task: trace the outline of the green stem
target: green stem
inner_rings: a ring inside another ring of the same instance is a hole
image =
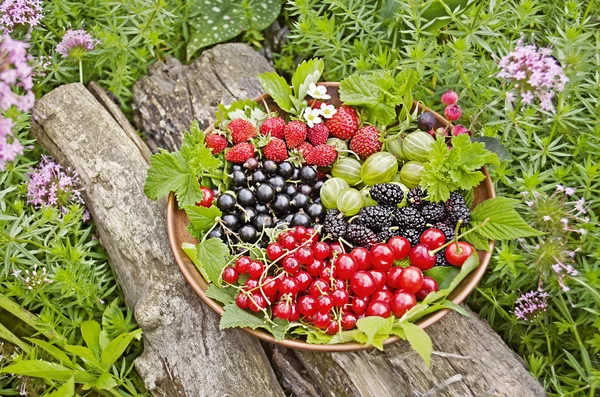
[[[82,59],[79,59],[79,71],[80,79],[80,83],[83,84],[83,72]]]
[[[431,255],[435,255],[438,252],[442,250],[452,244],[457,244],[457,248],[458,246],[458,240],[478,229],[482,227],[490,221],[490,218],[486,218],[482,223],[474,227],[469,230],[458,236],[457,237],[455,232],[455,240],[447,242],[447,243],[438,248],[434,250],[429,251]],[[460,252],[456,252],[458,253],[462,252],[461,250]]]
[[[44,330],[38,327],[39,325],[39,321],[38,317],[25,309],[4,295],[0,293],[0,307],[8,312],[29,326],[33,328],[40,333],[50,340],[57,339],[63,343],[67,342],[65,337],[54,332],[55,331]]]
[[[24,352],[29,353],[33,349],[29,345],[22,341],[0,322],[0,338],[22,349]]]

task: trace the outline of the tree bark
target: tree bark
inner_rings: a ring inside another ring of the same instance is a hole
[[[137,322],[143,331],[145,353],[134,362],[147,387],[155,396],[284,396],[259,342],[239,329],[222,332],[218,329],[218,316],[198,298],[182,277],[171,254],[165,227],[165,201],[151,202],[144,196],[143,187],[148,166],[148,150],[119,111],[97,87],[93,87],[96,98],[80,83],[59,87],[38,101],[34,109],[35,119],[32,129],[37,139],[57,160],[74,168],[79,173],[84,186],[87,206],[96,222],[101,241],[106,249],[123,290],[127,304],[134,309]]]

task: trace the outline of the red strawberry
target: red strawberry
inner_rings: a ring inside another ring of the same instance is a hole
[[[285,126],[284,135],[289,149],[294,148],[306,139],[307,133],[307,125],[299,121],[292,121]]]
[[[382,143],[380,140],[380,132],[375,126],[364,126],[355,134],[350,143],[350,149],[360,156],[363,160],[375,153],[381,151],[382,147]]]
[[[255,127],[249,121],[242,119],[234,119],[228,124],[228,128],[231,133],[232,139],[234,144],[247,141],[256,136],[257,133]]]
[[[247,142],[242,142],[235,145],[226,153],[225,158],[228,161],[234,163],[245,163],[248,159],[253,158],[255,149],[253,145]]]
[[[272,138],[269,142],[263,149],[264,156],[268,159],[277,162],[281,162],[287,159],[288,155],[287,148],[285,143],[282,139],[276,138]]]
[[[311,165],[316,165],[322,167],[326,167],[332,165],[335,161],[337,157],[337,152],[335,147],[328,145],[319,145],[313,148],[305,157],[306,162]]]
[[[326,125],[329,129],[330,134],[335,137],[342,139],[348,139],[354,135],[357,131],[359,126],[358,116],[354,108],[347,106],[342,106],[338,108],[336,113],[331,118],[327,120]]]
[[[298,152],[302,153],[303,156],[305,159],[308,154],[314,147],[311,143],[305,141],[305,142],[300,143],[296,148]]]
[[[312,128],[308,128],[307,136],[309,141],[314,145],[318,145],[325,144],[329,136],[329,130],[327,126],[323,124],[315,124]]]
[[[261,124],[260,129],[260,133],[264,135],[270,134],[273,137],[283,139],[284,137],[284,131],[286,123],[283,119],[279,117],[273,118],[268,118]]]
[[[320,101],[316,99],[312,99],[308,101],[309,106],[313,109],[319,109],[321,106],[323,102]]]
[[[218,134],[212,133],[208,133],[205,138],[205,143],[207,147],[211,149],[212,154],[216,154],[222,152],[226,148],[228,144],[227,139],[223,136]]]

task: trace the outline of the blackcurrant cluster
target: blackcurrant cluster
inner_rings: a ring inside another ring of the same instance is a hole
[[[319,194],[323,181],[319,179],[316,167],[305,165],[299,168],[287,161],[279,163],[269,160],[261,162],[255,159],[251,159],[242,165],[233,163],[230,172],[232,189],[219,195],[216,202],[217,207],[223,212],[221,227],[213,230],[208,237],[217,237],[226,242],[238,239],[245,243],[256,243],[265,228],[298,226],[311,227],[325,218],[325,208],[320,202]],[[262,243],[269,240],[266,235]]]

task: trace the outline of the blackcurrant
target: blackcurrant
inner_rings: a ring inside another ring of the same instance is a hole
[[[311,221],[310,217],[306,214],[302,212],[301,212],[294,214],[291,221],[291,225],[294,226],[299,226],[310,227],[312,222]]]
[[[220,196],[217,200],[217,204],[216,204],[219,209],[224,212],[229,212],[235,210],[236,200],[231,194],[225,193]]]
[[[418,116],[417,123],[418,128],[423,131],[429,131],[433,129],[435,129],[436,121],[435,117],[432,113],[428,112],[424,112]]]
[[[263,168],[264,170],[267,174],[272,175],[276,173],[278,168],[276,163],[274,161],[270,160],[266,160],[263,164]]]
[[[276,214],[284,214],[289,211],[290,207],[290,201],[291,201],[290,197],[285,194],[278,194],[279,195],[276,195],[274,200],[271,204],[271,207]]]
[[[238,192],[237,197],[237,202],[242,206],[250,206],[254,204],[255,202],[255,198],[254,194],[251,190],[247,188],[243,188]]]
[[[256,241],[259,235],[255,227],[251,225],[245,225],[240,229],[239,234],[240,239],[244,242],[251,243]]]
[[[291,197],[295,195],[297,193],[297,189],[295,184],[287,184],[285,189],[285,193]]]
[[[313,221],[318,222],[319,222],[325,218],[326,211],[324,207],[324,206],[319,203],[312,203],[306,209],[306,213],[311,217]]]
[[[222,216],[222,220],[224,225],[229,229],[233,231],[237,231],[241,225],[240,219],[236,215],[232,214],[227,214]]]
[[[309,201],[309,197],[302,193],[298,193],[292,198],[291,205],[296,209],[302,209],[306,207],[308,205]]]
[[[274,226],[274,222],[272,217],[270,215],[266,214],[259,214],[254,219],[252,223],[253,226],[259,231],[260,231],[264,228],[271,228]]]
[[[300,169],[296,168],[294,168],[292,176],[290,179],[296,181],[300,180]]]
[[[320,194],[320,190],[322,186],[324,183],[324,181],[320,180],[319,180],[313,185],[313,189],[312,196],[314,198],[318,198]]]
[[[239,217],[244,223],[248,223],[252,221],[258,214],[258,212],[252,207],[248,207],[244,208],[244,211],[241,211]]]
[[[271,177],[268,181],[268,183],[274,188],[277,193],[280,193],[284,191],[286,187],[286,182],[284,178],[278,175]]]
[[[300,172],[300,178],[301,178],[303,182],[310,183],[314,183],[317,179],[317,173],[316,169],[311,166],[307,165],[303,166]]]
[[[254,207],[255,210],[260,214],[269,214],[270,211],[269,210],[268,206],[262,203],[256,203]]]
[[[224,234],[221,228],[217,227],[216,226],[207,236],[207,238],[218,238],[222,240],[224,239]]]
[[[262,170],[258,170],[254,172],[253,172],[251,177],[251,181],[252,185],[256,186],[260,184],[265,182],[267,180],[267,176],[265,172]]]
[[[260,185],[259,185],[257,189],[256,190],[256,195],[255,193],[256,198],[259,202],[266,203],[268,203],[272,201],[274,197],[276,192],[274,188],[269,184],[268,183],[264,183]]]
[[[258,168],[259,164],[258,160],[255,158],[250,158],[244,163],[244,167],[249,170],[254,170]]]
[[[245,173],[241,171],[234,171],[232,177],[232,183],[234,187],[246,187],[248,182]]]
[[[294,172],[294,168],[290,162],[284,161],[278,165],[278,169],[277,173],[284,178],[287,179],[291,178]]]
[[[298,192],[306,195],[307,196],[311,196],[313,191],[313,188],[309,185],[306,184],[302,184],[298,186]]]
[[[292,221],[294,214],[288,214],[282,218],[281,221],[282,222],[289,224]]]
[[[241,164],[232,164],[231,169],[233,171],[243,171],[243,168]]]

